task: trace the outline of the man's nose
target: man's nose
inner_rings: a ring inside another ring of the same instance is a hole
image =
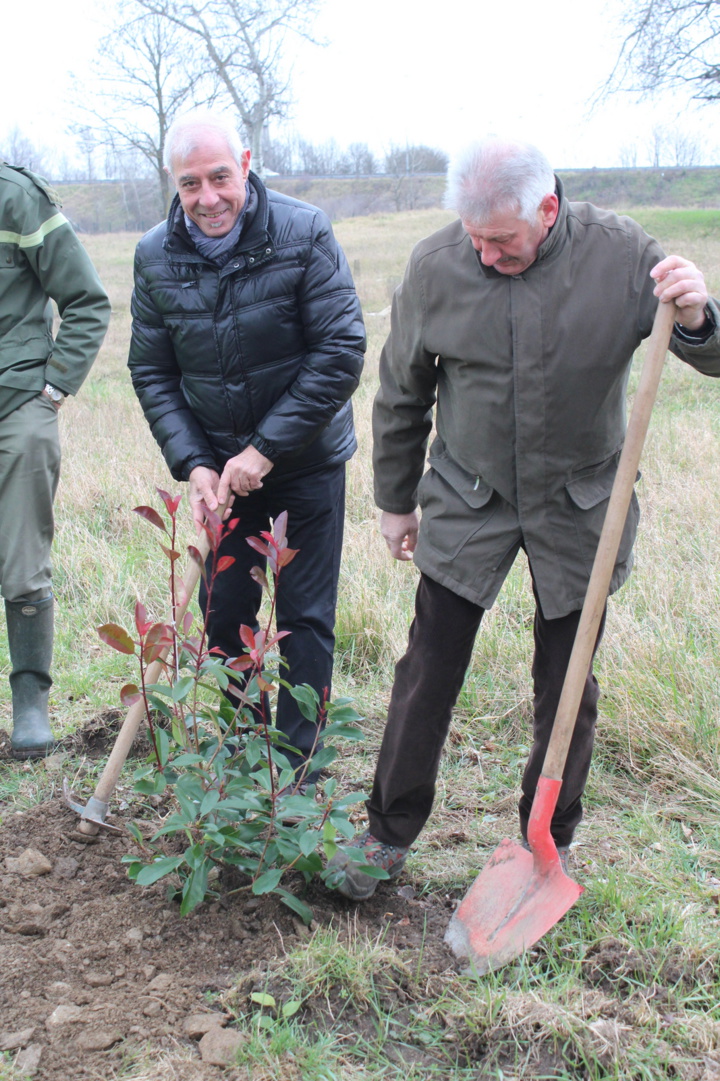
[[[501,252],[496,245],[486,242],[481,241],[475,246],[480,256],[483,265],[491,267],[498,261],[501,256]]]
[[[219,198],[219,196],[213,185],[208,182],[203,182],[201,190],[201,201],[204,206],[209,207],[216,205]]]

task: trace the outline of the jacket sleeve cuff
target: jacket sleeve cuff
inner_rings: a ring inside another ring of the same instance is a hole
[[[692,331],[675,322],[673,330],[674,336],[684,343],[691,344],[703,344],[709,340],[717,330],[717,327],[713,312],[709,306],[706,306],[704,310],[705,314],[705,321],[701,327],[696,330]]]
[[[278,457],[278,453],[272,444],[258,434],[255,434],[251,440],[250,443],[257,451],[270,461],[274,463]]]

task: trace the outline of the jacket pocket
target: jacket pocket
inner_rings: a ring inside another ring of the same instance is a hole
[[[569,480],[565,486],[569,501],[582,558],[588,568],[592,566],[602,530],[620,455],[616,454],[609,459]],[[616,566],[627,563],[631,556],[641,510],[634,490],[633,491],[616,558]],[[642,476],[638,471],[636,481]]]
[[[474,539],[496,512],[498,503],[494,490],[480,478],[474,477],[446,455],[429,458],[430,468],[424,475],[418,488],[418,501],[422,511],[420,543],[429,546],[446,560],[454,560]]]
[[[451,458],[446,452],[436,456],[430,455],[428,461],[430,468],[440,475],[447,483],[463,500],[469,507],[477,509],[485,506],[490,500],[494,491],[481,477],[472,475]],[[418,493],[421,494],[422,480]]]

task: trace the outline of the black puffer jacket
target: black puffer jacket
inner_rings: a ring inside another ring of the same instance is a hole
[[[177,196],[167,219],[144,236],[137,247],[132,307],[133,325],[129,362],[133,383],[148,422],[175,479],[185,481],[194,467],[204,465],[221,472],[225,462],[251,444],[274,463],[272,478],[347,460],[356,448],[350,397],[360,380],[365,344],[362,314],[347,262],[325,214],[316,208],[267,189],[252,172],[249,178],[257,197],[232,258],[222,269],[206,260],[192,244]]]

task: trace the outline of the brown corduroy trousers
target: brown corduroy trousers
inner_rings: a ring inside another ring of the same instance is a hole
[[[431,812],[442,749],[449,730],[452,711],[462,686],[484,610],[423,574],[417,589],[415,618],[410,628],[407,652],[397,664],[386,726],[368,806],[370,833],[388,845],[409,846],[419,835]],[[520,827],[524,838],[536,786],[539,778],[581,612],[577,611],[559,619],[545,620],[536,594],[534,633],[535,649],[532,670],[534,689],[533,743],[522,781],[522,796],[519,803]],[[568,845],[582,816],[581,798],[587,779],[593,747],[599,691],[590,666],[551,829],[557,846]],[[595,650],[601,641],[605,620],[603,615]]]

